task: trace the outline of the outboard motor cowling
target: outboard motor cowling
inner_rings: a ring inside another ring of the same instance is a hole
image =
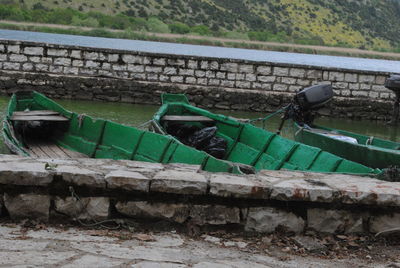
[[[329,101],[333,96],[333,89],[331,85],[317,85],[309,87],[303,89],[303,90],[296,94],[296,98],[298,103],[302,108],[306,109],[310,109],[317,108],[323,105]]]
[[[386,79],[385,83],[385,87],[395,92],[400,92],[400,75],[392,75],[387,79]]]
[[[385,82],[385,87],[394,92],[396,96],[395,99],[393,106],[393,113],[391,121],[388,123],[394,125],[398,123],[399,122],[400,114],[400,75],[391,75]]]

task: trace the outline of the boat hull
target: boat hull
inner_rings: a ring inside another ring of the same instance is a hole
[[[217,128],[217,136],[223,138],[227,143],[227,151],[223,159],[244,164],[253,166],[258,170],[266,169],[271,170],[277,170],[281,169],[306,171],[315,172],[332,172],[356,174],[380,174],[380,170],[367,167],[357,163],[352,162],[316,148],[286,139],[280,136],[249,124],[244,123],[227,116],[212,113],[206,110],[191,106],[184,95],[168,94],[163,94],[163,104],[153,118],[153,127],[160,133],[168,134],[169,123],[164,120],[164,115],[171,119],[171,116],[178,116],[189,117],[202,116],[214,120]],[[193,122],[194,125],[200,122]]]
[[[395,148],[400,148],[400,143],[393,142],[344,131],[317,126],[311,130],[303,128],[296,123],[294,123],[295,132],[295,140],[302,143],[320,148],[323,150],[358,163],[374,168],[378,168],[382,169],[392,166],[400,166],[400,150]],[[333,131],[357,141],[357,143],[352,143],[347,141],[336,139],[323,134],[327,132],[329,133]]]

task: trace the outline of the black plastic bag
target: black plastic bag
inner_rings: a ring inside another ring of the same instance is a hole
[[[223,138],[214,136],[209,142],[209,143],[204,149],[204,151],[213,156],[220,159],[224,158],[226,151],[227,147],[227,143]]]
[[[217,127],[213,126],[215,127],[207,127],[195,132],[193,135],[188,138],[188,145],[189,145],[196,148],[196,149],[203,150],[209,143],[211,139],[215,136],[217,129]]]
[[[182,139],[187,140],[189,136],[193,135],[196,131],[200,130],[200,128],[196,126],[192,125],[184,124],[172,124],[167,126],[167,133],[168,133],[173,136],[178,138],[180,140]]]

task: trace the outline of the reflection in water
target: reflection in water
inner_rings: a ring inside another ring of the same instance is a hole
[[[154,113],[158,110],[159,106],[132,104],[86,101],[64,100],[59,100],[58,102],[67,109],[79,113],[83,113],[93,117],[106,119],[112,121],[131,126],[138,126],[151,119]],[[356,132],[358,133],[390,140],[400,142],[400,127],[387,126],[385,123],[376,121],[360,121],[340,119],[325,118],[321,118],[316,121],[319,125]],[[267,114],[252,112],[236,111],[216,110],[212,112],[228,115],[238,118],[256,118],[263,117]],[[275,132],[278,128],[280,121],[279,115],[269,119],[266,125],[266,129]],[[293,127],[289,120],[286,122],[281,134],[285,137],[292,139],[293,135]],[[0,96],[0,115],[3,119],[9,98]],[[8,153],[1,137],[0,148],[0,153]],[[258,121],[257,125],[262,127],[262,123]]]

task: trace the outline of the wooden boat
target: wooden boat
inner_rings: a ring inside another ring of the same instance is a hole
[[[370,167],[383,169],[392,166],[400,166],[400,143],[367,136],[346,131],[319,126],[307,127],[302,127],[298,124],[294,122],[295,130],[295,140],[308,145],[318,147],[323,150],[353,161]]]
[[[162,105],[157,113],[154,115],[152,127],[153,131],[166,135],[170,135],[173,128],[182,125],[196,126],[200,128],[211,126],[215,126],[217,129],[216,136],[226,141],[227,145],[226,151],[222,158],[229,161],[241,163],[252,166],[259,170],[263,169],[274,170],[282,169],[321,172],[332,172],[358,174],[380,174],[382,171],[378,169],[374,169],[348,160],[317,148],[284,138],[276,134],[254,126],[250,124],[241,122],[233,118],[226,116],[212,113],[206,110],[195,107],[190,105],[185,95],[175,94],[164,94],[162,97]]]
[[[25,156],[52,158],[74,158],[85,157],[136,160],[140,161],[166,163],[181,163],[201,165],[204,170],[215,172],[229,172],[233,173],[252,172],[247,167],[215,158],[185,145],[168,136],[161,135],[151,132],[142,130],[101,119],[96,119],[68,111],[55,102],[41,94],[33,91],[15,93],[11,98],[3,125],[3,134],[5,143],[13,153]]]

